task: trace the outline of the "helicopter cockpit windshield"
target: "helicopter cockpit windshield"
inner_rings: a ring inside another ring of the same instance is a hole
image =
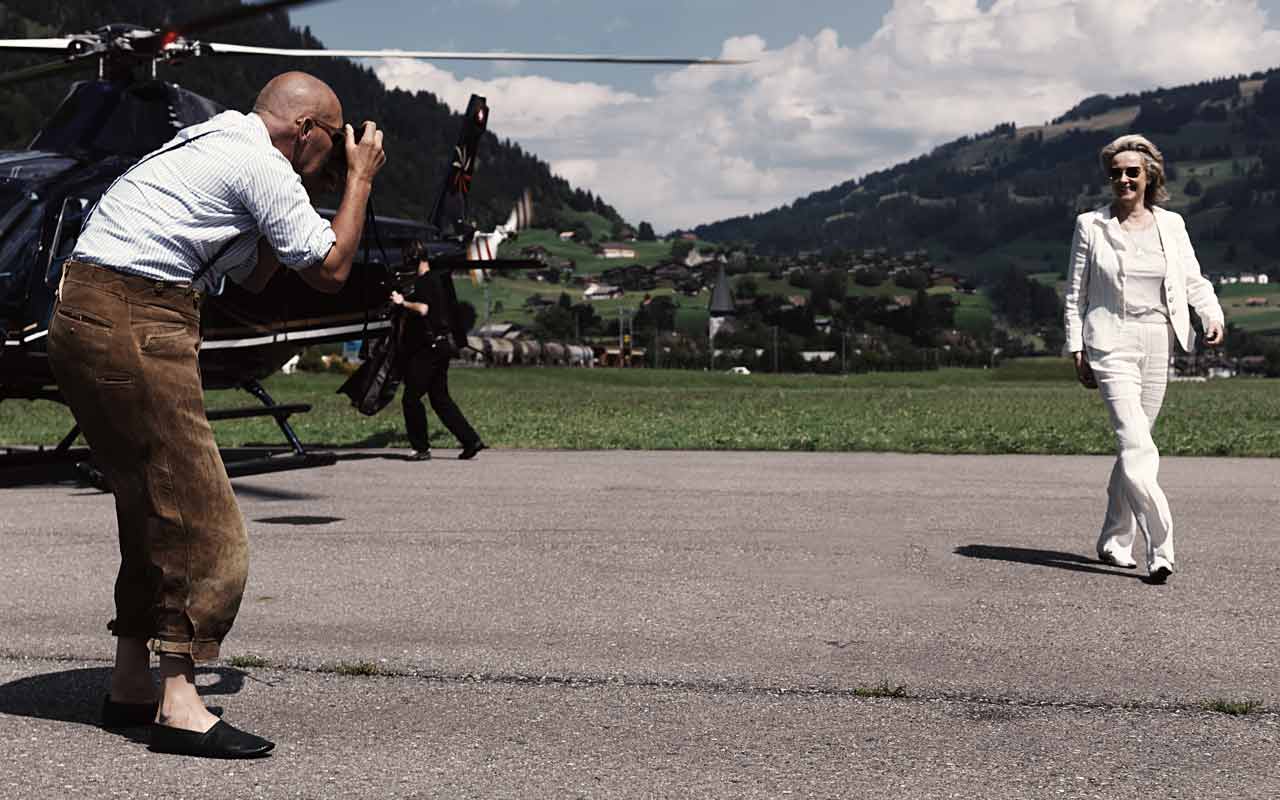
[[[31,218],[39,196],[30,189],[27,182],[0,178],[0,259],[0,296],[0,310],[13,312],[23,304],[30,277],[29,260],[17,257],[20,253],[38,243],[39,224],[22,224]]]
[[[0,311],[12,315],[21,309],[26,302],[33,274],[29,267],[39,245],[43,207],[42,188],[49,179],[55,178],[78,164],[76,159],[61,155],[36,151],[0,154]]]

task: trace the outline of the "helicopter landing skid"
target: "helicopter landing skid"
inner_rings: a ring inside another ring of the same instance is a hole
[[[337,462],[336,454],[329,452],[316,452],[307,450],[294,431],[288,418],[297,413],[304,413],[311,410],[311,404],[277,404],[257,380],[250,380],[240,387],[262,402],[263,407],[255,407],[211,410],[206,412],[207,418],[211,421],[269,416],[273,417],[289,445],[291,452],[281,455],[272,455],[224,461],[228,476],[235,477],[319,466],[328,466]]]
[[[311,411],[311,404],[277,404],[256,379],[240,386],[263,403],[262,407],[252,407],[208,410],[205,415],[211,421],[269,416],[273,417],[289,446],[289,452],[230,459],[225,456],[242,451],[223,449],[224,463],[228,476],[232,478],[304,468],[334,465],[338,459],[335,453],[310,451],[304,446],[289,422],[290,415]],[[14,474],[5,474],[0,485],[6,485],[6,480],[21,482],[26,473],[42,474],[61,465],[73,465],[78,478],[107,491],[105,477],[92,462],[89,449],[72,447],[80,433],[79,425],[74,425],[54,448],[39,447],[35,449],[0,447],[0,471],[12,470]]]

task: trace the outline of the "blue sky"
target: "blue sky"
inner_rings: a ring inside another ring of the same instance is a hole
[[[396,62],[371,63],[387,84],[431,91],[457,107],[474,91],[490,98],[492,131],[520,142],[573,182],[600,193],[631,221],[648,220],[661,230],[764,210],[927,151],[942,142],[1004,122],[1038,126],[1092,93],[1115,94],[1280,66],[1280,0],[1149,0],[1127,4],[1106,0],[772,0],[540,0],[340,0],[294,11],[293,24],[306,25],[329,47],[573,52],[706,57],[726,54],[755,60],[748,68],[692,68]]]

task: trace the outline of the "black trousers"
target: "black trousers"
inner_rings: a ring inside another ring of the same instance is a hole
[[[402,365],[404,382],[402,405],[408,437],[413,448],[420,451],[430,449],[425,408],[421,400],[424,395],[429,398],[432,408],[443,424],[464,447],[478,443],[480,438],[449,394],[447,380],[451,349],[446,341],[420,349],[405,357]]]

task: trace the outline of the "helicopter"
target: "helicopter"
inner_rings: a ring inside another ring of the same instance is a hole
[[[0,398],[62,401],[46,353],[48,327],[63,266],[73,251],[82,225],[105,189],[140,158],[166,144],[180,129],[206,120],[223,110],[221,104],[157,77],[157,64],[180,64],[201,57],[247,55],[289,58],[386,58],[693,65],[742,63],[730,60],[529,53],[475,53],[436,51],[292,49],[207,42],[192,37],[213,28],[321,0],[273,0],[253,5],[237,5],[216,14],[165,27],[112,24],[64,37],[0,40],[0,50],[56,54],[56,60],[0,74],[0,87],[97,66],[97,79],[78,81],[24,151],[0,152]],[[224,293],[207,298],[202,312],[199,362],[205,389],[242,388],[258,400],[260,406],[207,411],[209,420],[272,416],[289,446],[290,453],[228,464],[228,472],[243,474],[333,463],[334,454],[309,451],[294,433],[288,417],[309,410],[309,406],[278,404],[260,383],[308,345],[384,337],[392,326],[388,292],[413,276],[397,272],[408,249],[423,247],[434,268],[452,271],[471,270],[480,280],[491,271],[535,268],[535,261],[496,258],[497,246],[530,223],[533,209],[526,194],[505,224],[485,233],[468,221],[468,200],[480,141],[490,119],[486,98],[471,96],[446,175],[427,221],[375,216],[370,207],[359,258],[346,285],[335,295],[310,289],[292,270],[279,270],[260,294],[252,294],[228,280]],[[10,453],[0,458],[15,461],[78,459],[84,452],[72,449],[79,432],[75,427],[50,451]]]

